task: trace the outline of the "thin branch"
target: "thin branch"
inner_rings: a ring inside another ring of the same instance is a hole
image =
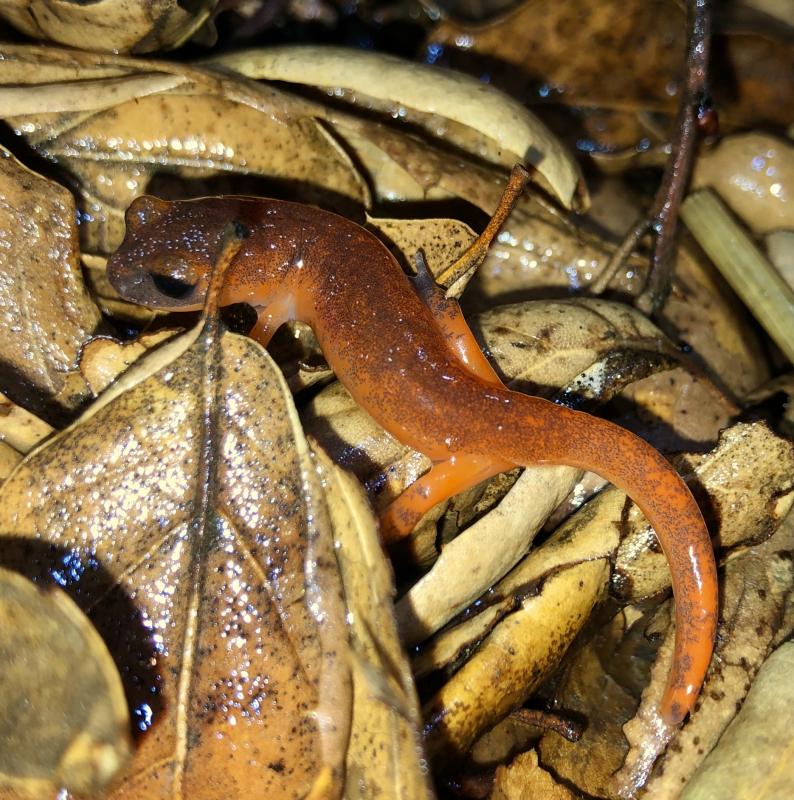
[[[665,302],[671,286],[679,209],[689,182],[699,131],[712,135],[716,117],[710,106],[708,87],[708,66],[710,50],[711,20],[711,0],[687,0],[688,45],[687,49],[685,82],[680,101],[676,124],[677,132],[659,189],[648,217],[635,224],[608,264],[597,285],[603,290],[610,279],[621,267],[643,235],[650,230],[656,236],[651,261],[651,268],[643,295],[637,301],[637,306],[650,313],[655,313]]]

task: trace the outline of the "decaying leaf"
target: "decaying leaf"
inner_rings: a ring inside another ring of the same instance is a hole
[[[99,324],[99,313],[83,286],[78,259],[74,200],[67,190],[29,170],[4,149],[0,153],[0,287],[0,333],[3,343],[0,365],[4,392],[29,410],[51,416],[76,408],[86,398],[87,390],[76,369],[78,349]]]
[[[208,325],[163,345],[122,377],[78,421],[27,457],[3,486],[0,501],[3,563],[43,579],[58,580],[90,614],[122,671],[128,701],[141,734],[134,757],[112,798],[246,798],[268,792],[275,796],[305,796],[312,788],[338,794],[350,715],[349,668],[341,591],[321,490],[284,383],[264,351],[252,341],[231,335],[216,335]]]
[[[94,395],[98,395],[112,383],[115,379],[148,350],[172,338],[181,331],[170,329],[166,329],[151,333],[145,333],[133,341],[123,343],[109,337],[94,337],[82,349],[79,366],[83,377]]]
[[[117,52],[148,52],[175,47],[187,40],[208,18],[219,0],[199,0],[187,6],[177,0],[98,0],[88,3],[65,0],[9,0],[3,3],[0,15],[33,38],[53,41],[74,47]]]
[[[579,386],[579,393],[599,402],[607,401],[631,376],[630,361],[642,362],[643,357],[655,357],[656,364],[670,365],[680,360],[680,355],[659,329],[632,307],[614,302],[588,298],[576,298],[568,300],[530,301],[518,304],[504,305],[478,315],[473,321],[473,328],[486,349],[496,361],[502,374],[514,387],[519,386],[530,394],[548,395],[565,385],[575,376],[597,367],[593,372],[590,386]],[[622,377],[610,376],[605,359],[622,355]]]
[[[445,546],[431,570],[414,584],[398,602],[396,612],[402,638],[408,644],[419,643],[437,631],[490,587],[524,555],[548,516],[573,488],[581,472],[577,468],[561,466],[527,467],[511,490],[497,507]]]
[[[690,482],[694,492],[703,499],[701,506],[710,524],[715,544],[720,550],[759,543],[768,538],[786,516],[794,502],[794,448],[790,442],[771,433],[764,423],[736,425],[724,431],[716,448],[706,455],[686,455],[687,471],[692,471],[694,477]],[[636,600],[652,596],[666,588],[669,583],[668,568],[664,556],[653,544],[653,535],[647,525],[638,523],[635,511],[628,514],[625,523],[625,535],[615,556],[615,585],[624,597]]]
[[[107,785],[130,758],[129,717],[120,677],[103,641],[77,606],[59,589],[42,590],[18,574],[0,568],[0,668],[3,678],[0,688],[0,790],[22,800],[52,798],[63,789],[94,795]]]
[[[794,661],[794,644],[788,643],[783,645],[770,656],[761,668],[739,713],[720,739],[718,744],[690,780],[682,794],[682,800],[709,800],[724,796],[762,800],[785,797],[790,791],[794,777],[794,767],[792,729],[794,725],[794,683],[791,678]]]
[[[392,577],[379,542],[375,519],[360,486],[350,474],[342,471],[318,449],[317,455],[333,528],[351,634],[353,698],[350,743],[347,750],[344,797],[353,800],[421,800],[432,796],[427,773],[422,764],[422,749],[419,739],[420,717],[412,677],[395,627],[391,604],[394,591]]]

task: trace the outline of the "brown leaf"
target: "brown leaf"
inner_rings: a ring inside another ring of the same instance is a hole
[[[91,86],[96,74],[114,66],[113,58],[79,54],[80,60],[70,68],[75,94],[74,104],[93,91],[102,93],[93,110],[34,114],[6,109],[11,124],[45,157],[55,160],[77,179],[84,212],[81,230],[84,248],[104,253],[112,252],[123,238],[123,213],[133,199],[149,190],[164,196],[223,192],[223,182],[237,175],[236,190],[239,194],[242,175],[247,178],[248,193],[272,194],[263,178],[302,186],[302,199],[341,203],[345,209],[368,202],[368,190],[343,148],[311,116],[312,110],[322,117],[322,108],[267,86],[232,78],[222,78],[195,68],[150,61],[115,60],[116,77],[112,85]],[[41,49],[3,45],[3,55],[12,62],[6,72],[16,69],[19,61],[30,64],[33,75],[40,74],[40,84],[26,87],[25,101],[54,90],[40,66]],[[182,182],[167,180],[168,173],[181,176]],[[166,86],[155,85],[165,75],[171,82]],[[156,175],[160,176],[160,186],[151,184]],[[7,78],[0,67],[0,81]]]
[[[74,424],[27,458],[1,488],[0,504],[4,562],[32,574],[57,577],[92,616],[121,669],[129,703],[142,734],[132,763],[112,797],[160,800],[164,795],[197,798],[305,795],[312,789],[338,795],[350,713],[349,680],[344,612],[326,512],[319,484],[282,378],[262,348],[250,340],[228,334],[217,338],[211,325],[171,341],[134,366]]]
[[[692,778],[682,794],[682,800],[705,800],[722,796],[751,797],[762,800],[785,797],[790,791],[794,777],[794,740],[791,735],[794,724],[794,683],[791,678],[794,661],[794,642],[783,645],[769,657],[760,670],[740,712],[720,738],[718,745],[709,755]]]
[[[0,310],[0,329],[3,345],[1,368],[5,393],[33,412],[55,414],[76,408],[86,396],[87,390],[75,368],[79,348],[99,323],[99,312],[85,291],[78,262],[74,202],[67,190],[27,169],[6,150],[1,150],[0,161],[0,236],[4,244],[0,258]]]
[[[764,423],[737,424],[723,432],[716,447],[706,455],[688,455],[683,459],[691,472],[690,485],[702,500],[700,504],[709,522],[716,548],[724,549],[758,543],[769,537],[785,517],[794,502],[794,448],[790,442],[772,434]],[[624,597],[637,600],[657,594],[669,585],[669,569],[664,556],[655,545],[651,531],[635,508],[628,511],[623,523],[625,534],[615,557],[615,586]]]
[[[678,352],[660,330],[638,311],[629,306],[609,301],[587,298],[575,298],[567,300],[530,301],[497,307],[474,318],[472,327],[486,351],[495,359],[504,378],[515,387],[519,386],[530,394],[548,396],[566,385],[582,373],[592,373],[589,383],[566,388],[567,392],[604,402],[632,378],[629,361],[641,362],[644,357],[665,365],[679,360]],[[608,359],[621,355],[620,377],[610,375]],[[639,374],[647,373],[655,364],[649,363]]]
[[[407,645],[414,645],[429,637],[480,596],[516,564],[528,550],[535,536],[552,511],[570,492],[582,472],[574,467],[559,466],[527,467],[514,486],[496,507],[445,546],[431,570],[419,579],[401,598],[395,609],[402,639]]]
[[[53,428],[47,423],[11,401],[4,395],[0,393],[0,440],[22,455],[26,454],[53,432]]]
[[[147,52],[175,47],[184,43],[207,19],[219,0],[199,0],[186,8],[176,0],[167,0],[155,3],[150,0],[98,0],[89,4],[69,2],[64,0],[9,0],[3,4],[0,15],[34,39],[50,40],[73,47],[118,52]]]
[[[344,796],[350,800],[419,800],[432,797],[419,739],[420,716],[412,677],[395,626],[392,606],[394,591],[392,576],[379,542],[375,518],[358,483],[319,450],[317,455],[334,531],[335,545],[343,583],[351,636],[353,697],[350,743],[347,751]]]
[[[575,800],[576,795],[563,784],[559,782],[538,764],[537,754],[531,750],[516,757],[514,761],[508,765],[499,767],[496,771],[494,785],[490,800],[523,800],[528,797],[537,797],[546,800]]]
[[[80,371],[95,397],[105,390],[113,381],[148,350],[177,335],[182,330],[164,329],[151,333],[145,333],[132,342],[121,342],[109,337],[96,337],[87,342],[80,355]]]
[[[0,568],[0,668],[3,673],[0,724],[0,786],[14,798],[53,798],[62,788],[93,795],[103,790],[130,758],[129,717],[120,677],[103,641],[76,605],[59,588],[43,591],[17,573]]]

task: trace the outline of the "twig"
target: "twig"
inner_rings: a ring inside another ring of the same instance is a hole
[[[714,125],[714,114],[710,107],[708,88],[708,64],[710,48],[711,16],[711,0],[686,0],[689,35],[686,60],[686,79],[679,106],[676,125],[677,135],[671,149],[662,180],[649,215],[637,222],[613,255],[593,291],[603,290],[611,278],[621,267],[643,235],[650,229],[656,236],[646,288],[637,302],[638,307],[649,313],[655,313],[666,300],[671,284],[679,208],[688,185],[699,129],[709,134]]]

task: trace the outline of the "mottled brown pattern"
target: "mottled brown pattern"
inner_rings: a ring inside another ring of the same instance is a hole
[[[223,302],[249,302],[259,311],[259,321],[252,334],[265,343],[279,324],[296,317],[312,325],[328,361],[355,399],[392,434],[455,473],[442,475],[445,497],[470,483],[457,463],[480,459],[479,480],[509,465],[549,463],[577,466],[597,472],[627,492],[653,524],[671,567],[677,614],[676,653],[662,710],[668,721],[679,722],[692,707],[710,659],[717,614],[716,570],[710,542],[700,511],[682,480],[662,456],[638,437],[611,423],[488,383],[468,370],[454,354],[440,325],[388,251],[374,236],[348,220],[310,207],[280,201],[243,198],[211,198],[170,204],[143,197],[130,206],[126,241],[109,262],[110,280],[124,297],[155,307],[196,308],[201,304],[224,227],[230,221],[239,222],[250,234],[228,272]],[[409,526],[419,520],[422,493],[414,493],[408,506],[397,501],[398,510],[388,524]],[[166,285],[160,276],[175,279],[189,285]]]

